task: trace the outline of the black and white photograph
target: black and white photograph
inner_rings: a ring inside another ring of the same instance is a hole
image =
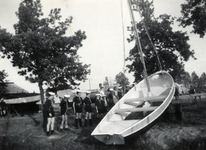
[[[0,0],[0,150],[129,150],[206,150],[206,69],[205,65],[206,47],[206,0],[201,0]]]

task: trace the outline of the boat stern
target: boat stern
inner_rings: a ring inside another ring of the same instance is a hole
[[[104,135],[91,135],[94,137],[98,140],[106,144],[107,145],[124,145],[125,144],[125,140],[123,136],[120,134],[115,134],[111,135],[107,134],[102,134]]]

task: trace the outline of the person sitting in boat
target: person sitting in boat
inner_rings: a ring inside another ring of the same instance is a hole
[[[106,108],[104,98],[106,96],[100,96],[102,95],[98,93],[97,95],[96,93],[96,97],[95,106],[97,114],[97,118],[102,118],[103,116],[106,112]]]
[[[60,105],[60,112],[62,119],[60,127],[60,131],[63,130],[64,126],[65,123],[65,128],[67,131],[68,127],[68,118],[67,114],[68,110],[68,101],[70,97],[70,95],[64,95],[64,98],[61,100]]]
[[[86,114],[85,115],[85,126],[87,126],[87,125],[88,119],[91,127],[92,125],[92,102],[89,96],[91,92],[90,91],[86,91],[86,96],[83,101],[84,106]]]
[[[53,104],[54,104],[54,97],[55,93],[51,92],[47,92],[46,95],[47,99],[46,97],[45,106],[45,111],[47,118],[46,134],[48,137],[50,134],[50,130],[52,135],[54,132],[54,126],[55,116]]]
[[[75,125],[77,129],[78,127],[78,123],[79,121],[79,126],[82,127],[82,106],[83,102],[81,96],[81,92],[82,91],[78,90],[76,91],[76,95],[73,100],[73,108],[75,116]]]

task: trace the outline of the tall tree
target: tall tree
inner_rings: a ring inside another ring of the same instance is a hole
[[[82,42],[86,37],[85,33],[80,30],[76,32],[73,36],[66,36],[67,27],[68,28],[72,22],[72,17],[65,19],[65,21],[62,21],[60,13],[61,9],[52,9],[48,17],[44,18],[42,11],[42,6],[39,0],[24,0],[20,5],[18,11],[16,14],[19,20],[14,26],[15,31],[15,35],[12,35],[4,30],[0,30],[0,32],[3,36],[0,42],[0,49],[3,54],[2,57],[6,56],[12,59],[13,66],[17,66],[19,69],[18,73],[23,76],[29,81],[33,83],[38,83],[41,95],[42,105],[44,102],[43,90],[42,85],[43,81],[47,81],[53,87],[55,87],[67,85],[68,81],[71,85],[75,85],[77,81],[85,80],[88,73],[90,74],[89,65],[80,62],[80,58],[77,53],[79,48],[82,46]]]
[[[157,18],[154,17],[154,13],[153,3],[146,0],[140,0],[137,4],[138,8],[137,9],[141,16],[142,20],[137,23],[136,25],[139,31],[140,41],[147,69],[148,74],[151,74],[155,72],[160,70],[160,68],[167,71],[175,78],[181,74],[184,70],[184,61],[186,61],[191,57],[193,57],[194,51],[190,50],[190,46],[188,43],[189,38],[185,32],[179,31],[173,31],[172,26],[175,20],[175,18],[165,14],[161,15]],[[142,73],[143,71],[143,67],[140,56],[140,55],[136,45],[134,48],[130,50],[130,56],[126,59],[132,61],[131,65],[127,65],[129,72],[134,72],[135,82],[139,82],[143,77]],[[133,41],[135,36],[131,35],[129,41]],[[157,56],[159,56],[159,61]],[[160,65],[161,63],[161,67],[159,67]]]
[[[125,92],[126,86],[130,84],[129,81],[129,80],[125,75],[125,74],[121,72],[117,74],[115,78],[115,79],[117,83],[118,84],[123,88],[123,92]]]
[[[179,21],[181,26],[185,27],[190,26],[192,26],[193,30],[191,31],[196,34],[200,34],[199,35],[202,39],[205,35],[206,31],[206,1],[204,0],[186,0],[186,2],[185,3],[181,5],[181,9],[182,17],[181,17],[177,20]]]
[[[197,87],[198,86],[198,82],[199,78],[195,71],[191,73],[191,82],[194,87]]]
[[[199,79],[199,83],[198,84],[200,88],[200,92],[206,92],[205,90],[206,84],[206,73],[204,72],[203,72],[200,77]]]
[[[181,78],[182,76],[181,80],[182,78],[181,83],[183,83],[185,87],[189,88],[189,87],[191,83],[191,77],[189,73],[187,72],[183,72],[185,73],[181,74]]]

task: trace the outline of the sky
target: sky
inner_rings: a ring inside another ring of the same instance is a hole
[[[86,32],[87,39],[82,42],[83,46],[78,51],[79,56],[82,58],[79,60],[85,64],[91,64],[91,72],[86,82],[81,82],[80,89],[98,88],[98,84],[105,81],[105,76],[109,78],[110,82],[114,82],[115,77],[119,72],[123,72],[124,64],[124,57],[129,56],[129,51],[134,45],[134,43],[127,43],[126,37],[127,39],[130,33],[127,29],[127,26],[130,26],[131,19],[130,18],[128,6],[126,0],[41,0],[44,16],[47,17],[51,9],[56,8],[61,8],[61,14],[63,19],[73,16],[73,21],[67,32],[68,37],[77,31],[81,30]],[[199,77],[204,72],[206,72],[206,67],[204,67],[205,60],[204,57],[206,53],[204,50],[206,47],[205,39],[199,38],[199,35],[192,34],[188,32],[190,39],[189,43],[191,46],[191,50],[195,50],[195,56],[197,60],[190,59],[189,61],[185,63],[185,70],[191,74],[194,70]],[[0,0],[0,24],[1,28],[4,28],[9,32],[14,34],[13,25],[18,22],[18,20],[15,14],[18,10],[19,5],[22,0]],[[32,84],[27,81],[26,82],[24,77],[17,74],[18,69],[13,67],[9,60],[0,59],[0,70],[5,70],[9,75],[6,79],[16,84],[30,92],[39,92],[38,84]],[[186,1],[184,0],[154,0],[154,4],[155,10],[154,9],[155,17],[165,13],[176,17],[180,17],[180,5]],[[134,80],[133,75],[126,72],[125,74],[129,79],[130,83],[132,84]],[[192,28],[183,29],[175,25],[174,30],[190,31]],[[135,18],[138,22],[138,17]]]

